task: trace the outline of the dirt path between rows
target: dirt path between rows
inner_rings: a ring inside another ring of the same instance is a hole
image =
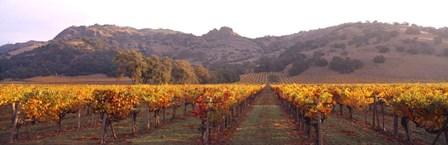
[[[303,131],[297,131],[297,125],[292,121],[294,120],[283,111],[280,105],[280,101],[279,101],[269,86],[262,91],[246,114],[243,120],[236,129],[231,139],[226,143],[232,145],[291,145],[309,144],[309,141]],[[391,144],[397,144],[394,140],[379,134],[372,130],[350,122],[340,116],[332,115],[323,122],[324,144],[334,145],[345,144],[343,145],[374,144],[386,145]]]
[[[274,96],[274,94],[269,86],[261,92],[260,96],[258,96],[247,114],[246,118],[241,122],[239,126],[235,131],[232,138],[227,144],[234,145],[273,145],[277,144],[282,145],[293,144],[297,144],[304,141],[304,139],[298,137],[296,131],[294,131],[294,125],[281,109],[279,102]]]

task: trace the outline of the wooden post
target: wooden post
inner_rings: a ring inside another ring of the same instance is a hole
[[[302,124],[302,128],[301,126],[302,130],[305,130],[306,128],[305,124],[306,126],[306,120],[303,113],[302,115],[301,113]]]
[[[64,117],[64,115],[60,115],[62,114],[58,115],[59,119],[58,117],[57,126],[57,131],[56,132],[58,133],[62,131],[62,124],[61,126],[62,122],[62,121]]]
[[[352,121],[353,117],[353,108],[352,107],[348,107],[349,111],[349,117]]]
[[[323,145],[323,138],[322,134],[321,121],[322,121],[321,117],[321,113],[318,109],[317,114],[317,141],[316,145]],[[321,103],[320,102],[320,99],[317,99],[317,104]]]
[[[25,125],[25,126],[28,138],[29,139],[31,139],[31,136],[29,130],[28,124]]]
[[[299,112],[299,108],[298,107],[294,107],[296,108],[296,111],[294,116],[295,122],[298,122]]]
[[[411,132],[409,128],[409,121],[407,117],[402,117],[401,121],[401,125],[402,125],[406,132],[407,138],[412,145],[412,137]]]
[[[78,122],[77,126],[77,130],[79,130],[81,127],[81,115],[82,107],[80,107],[77,112],[77,124]]]
[[[148,129],[150,129],[151,125],[150,127],[150,115],[151,117],[150,112],[150,108],[148,103],[146,106],[146,114],[147,120],[146,124],[147,122],[146,127]]]
[[[210,127],[210,120],[208,119],[210,111],[209,107],[211,106],[212,98],[210,98],[209,101],[209,103],[207,107],[207,123],[206,121],[207,125],[206,128],[207,136],[206,145],[209,145],[210,143],[211,132]]]
[[[398,115],[394,112],[393,116],[394,118],[393,126],[394,136],[397,137],[398,137]]]
[[[155,118],[155,126],[158,128],[160,125],[160,109],[159,109],[154,112]]]
[[[14,101],[11,105],[11,123],[14,123],[15,117],[14,117],[17,112],[16,111],[16,104]]]
[[[227,113],[224,117],[224,128],[227,128],[227,122],[228,118],[227,117]]]
[[[170,120],[173,121],[176,117],[177,103],[174,103],[173,109],[172,116]]]
[[[378,128],[382,127],[380,126],[379,113],[380,112],[376,111],[376,118],[377,126],[376,124],[377,128]]]
[[[375,123],[376,117],[375,119],[376,115],[376,110],[377,112],[376,105],[376,95],[373,95],[374,100],[373,105],[373,122],[372,126],[374,130],[375,128],[375,127],[376,121]]]
[[[303,118],[301,113],[299,111],[298,122],[298,127],[300,131],[302,129],[303,119],[301,118]]]
[[[185,117],[187,113],[187,107],[188,103],[184,103],[184,107],[183,116]]]
[[[107,114],[105,113],[101,114],[103,115],[102,118],[103,116],[102,121],[102,127],[101,134],[102,138],[100,143],[102,144],[106,143],[107,126],[108,125],[107,120]]]
[[[134,110],[130,113],[132,113],[132,117],[131,115],[132,119],[131,126],[132,130],[132,134],[135,135],[136,133],[136,124],[137,118],[136,120],[137,116],[137,111]]]
[[[165,121],[166,111],[165,107],[162,107],[162,114],[163,112],[162,117],[162,121]]]
[[[114,141],[118,140],[117,139],[117,136],[112,123],[111,121],[108,121],[109,126],[110,124],[111,131],[113,135]]]
[[[341,104],[339,104],[340,108],[339,106],[340,110],[340,114],[342,117],[343,113],[343,105]]]
[[[92,108],[91,115],[91,121],[92,125],[95,125],[96,127],[96,122],[98,122],[98,120],[95,120],[95,114]],[[98,118],[97,117],[97,119],[98,119]]]
[[[307,118],[305,120],[306,125],[305,128],[305,132],[306,132],[309,143],[311,143],[311,119]]]
[[[20,99],[19,101],[13,102],[12,106],[13,108],[13,115],[12,117],[13,123],[11,131],[10,143],[12,143],[18,139],[18,126],[20,111],[21,110]]]
[[[382,129],[384,132],[386,128],[385,127],[385,116],[384,107],[384,103],[381,104],[382,119],[382,127],[383,125]]]
[[[367,124],[368,123],[367,120],[367,111],[365,111],[363,115],[364,117],[365,123]]]

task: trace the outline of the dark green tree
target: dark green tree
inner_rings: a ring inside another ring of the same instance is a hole
[[[164,83],[163,78],[164,71],[162,67],[164,67],[161,62],[163,61],[158,56],[154,55],[150,56],[152,57],[147,57],[145,60],[147,64],[148,67],[146,69],[143,74],[143,83],[148,84],[160,84]]]
[[[164,56],[166,57],[162,57],[160,60],[161,67],[162,71],[160,72],[162,72],[161,83],[166,84],[171,82],[172,80],[173,63],[173,60],[168,57]]]
[[[184,60],[175,60],[173,65],[172,74],[172,80],[171,82],[175,84],[194,84],[199,82],[197,77],[195,74],[194,70],[191,66],[189,62]]]
[[[346,59],[336,56],[335,56],[329,64],[329,68],[332,70],[336,71],[340,73],[347,74],[353,72],[353,71],[362,67],[363,67],[363,63],[359,60],[355,59],[352,59],[348,57],[344,58]]]
[[[310,66],[309,62],[308,62],[304,59],[300,60],[297,60],[297,61],[293,63],[292,68],[288,71],[290,72],[288,72],[290,76],[293,76],[301,74],[303,72],[309,68]]]
[[[119,66],[117,70],[117,77],[120,78],[124,76],[125,74],[129,74],[129,75],[132,80],[133,84],[138,84],[142,83],[143,73],[146,69],[147,68],[147,64],[145,60],[145,57],[140,53],[136,51],[130,50],[119,50],[121,51],[117,51],[117,54],[115,60],[114,60]]]
[[[204,84],[206,84],[210,82],[211,76],[207,68],[206,68],[201,65],[194,65],[193,68],[196,76],[197,76],[199,83]]]
[[[374,56],[373,61],[375,63],[384,63],[385,61],[385,57],[381,55],[379,55],[375,57]]]

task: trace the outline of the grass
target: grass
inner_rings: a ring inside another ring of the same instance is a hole
[[[178,140],[185,144],[185,142],[190,142],[195,135],[199,134],[199,130],[195,129],[199,126],[199,119],[194,118],[189,115],[184,118],[186,119],[180,118],[184,107],[180,107],[177,111],[177,119],[170,121],[172,109],[166,109],[166,116],[165,120],[161,120],[162,124],[160,128],[156,128],[146,129],[146,118],[142,110],[137,118],[137,135],[135,136],[131,135],[130,118],[113,124],[117,134],[118,140],[114,142],[109,127],[108,130],[108,142],[116,144],[128,144],[132,142],[136,142],[136,144],[147,144],[146,140],[150,139],[155,141],[158,137],[160,143],[171,140]],[[84,115],[82,118],[82,122],[83,126],[81,130],[76,130],[77,120],[73,114],[71,114],[63,121],[64,131],[60,133],[55,133],[56,127],[56,123],[39,123],[35,125],[30,125],[29,127],[31,139],[28,139],[24,126],[20,129],[19,142],[13,144],[35,145],[40,144],[57,144],[61,145],[68,144],[86,145],[93,144],[98,144],[100,140],[100,122],[93,123],[96,125],[88,125],[92,117]],[[0,130],[0,144],[7,144],[10,134],[9,130]],[[153,113],[151,113],[151,121],[153,124],[154,120]],[[10,122],[10,120],[2,120],[1,122]],[[189,112],[191,111],[190,106],[187,106]],[[156,144],[154,141],[150,144]]]
[[[245,119],[235,131],[232,139],[227,144],[234,145],[247,145],[270,144],[283,144],[297,144],[297,142],[302,142],[303,138],[297,137],[292,125],[284,114],[281,110],[277,100],[273,96],[271,89],[265,89],[259,97],[255,101],[251,109],[248,113]]]
[[[418,128],[411,120],[409,125],[411,132],[411,133],[414,140],[416,139],[423,144],[432,144],[436,136],[436,134],[432,134],[427,132],[422,128]],[[385,122],[385,126],[387,133],[392,134],[393,128],[393,116],[389,115],[391,111],[387,109],[386,108]],[[365,123],[364,118],[364,112],[361,112],[353,111],[353,116],[356,121]],[[399,118],[398,123],[399,123],[398,128],[399,133],[400,134],[400,139],[404,140],[405,138],[405,132],[404,128],[400,125],[401,118]],[[373,111],[369,111],[367,114],[367,123],[370,127],[372,122],[373,116]],[[439,145],[443,145],[446,143],[444,139],[445,139],[444,135],[442,133],[436,144]],[[344,108],[344,115],[347,121],[351,122],[348,118],[348,110]],[[379,119],[381,128],[382,126],[382,115],[383,114],[379,113]],[[335,112],[339,113],[339,107],[337,107],[337,111]]]
[[[130,139],[126,140],[133,144],[142,145],[148,145],[146,144],[155,145],[178,145],[195,144],[196,142],[196,138],[200,136],[200,133],[197,128],[201,121],[195,118],[189,117],[184,120],[173,123],[160,129],[155,130],[148,135],[138,135],[137,137]]]
[[[392,140],[389,140],[384,136],[368,128],[365,128],[356,124],[349,122],[346,120],[337,116],[329,116],[323,123],[323,128],[324,140],[325,144],[338,145],[345,145],[349,144],[364,145],[370,144],[381,145],[396,144],[396,142]]]

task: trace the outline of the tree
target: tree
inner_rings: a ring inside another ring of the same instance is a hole
[[[197,77],[199,81],[199,83],[204,84],[209,83],[211,78],[211,76],[209,72],[206,68],[201,65],[194,65],[193,67],[195,74]]]
[[[328,65],[328,61],[324,58],[322,58],[318,59],[315,63],[315,65],[320,67],[324,67]]]
[[[172,78],[173,62],[173,60],[166,56],[164,57],[163,57],[160,61],[162,72],[161,83],[162,83],[166,84],[171,82]]]
[[[330,69],[341,73],[346,74],[353,72],[353,71],[362,67],[363,67],[363,63],[359,60],[355,59],[352,59],[348,57],[344,58],[346,59],[336,56],[335,56],[330,63],[329,67]]]
[[[385,61],[385,57],[381,55],[379,55],[375,57],[374,56],[373,61],[375,63],[384,63]]]
[[[416,35],[421,34],[420,29],[419,27],[415,26],[410,26],[412,27],[408,27],[405,31],[405,34],[414,35]]]
[[[377,46],[376,47],[380,53],[386,53],[390,51],[388,47],[381,45]]]
[[[399,46],[395,48],[396,50],[396,51],[400,52],[404,52],[405,50],[405,48],[400,46]]]
[[[436,44],[441,44],[443,41],[442,37],[438,36],[437,36],[433,38],[433,42]]]
[[[147,66],[144,56],[140,53],[136,51],[130,50],[119,50],[121,51],[117,51],[117,54],[115,60],[114,60],[119,66],[117,70],[117,77],[120,78],[124,76],[125,74],[129,73],[129,75],[132,80],[133,84],[138,84],[142,83],[143,73],[146,70]]]
[[[334,48],[346,49],[344,48],[346,48],[346,44],[344,43],[335,43],[331,46]]]
[[[210,83],[216,84],[229,83],[236,82],[240,81],[240,73],[236,72],[235,70],[223,69],[217,69],[209,72],[211,76],[210,81]]]
[[[147,64],[148,68],[144,71],[143,76],[143,82],[146,84],[162,84],[163,82],[163,75],[164,73],[162,67],[161,60],[158,56],[154,55],[150,56],[152,57],[147,57],[145,60]]]
[[[173,82],[175,84],[194,84],[199,82],[197,77],[195,74],[194,70],[191,66],[190,63],[184,60],[175,60],[174,63],[172,70],[172,76],[173,80],[170,82]]]
[[[254,68],[254,72],[266,72],[273,71],[270,68],[272,65],[273,60],[270,58],[266,56],[264,56],[260,58],[255,62],[259,65]],[[282,67],[281,69],[283,69]]]
[[[310,65],[307,61],[303,59],[304,60],[297,60],[297,61],[293,63],[292,68],[288,71],[290,72],[288,72],[290,76],[293,76],[298,75],[305,71],[306,70],[310,67]]]

